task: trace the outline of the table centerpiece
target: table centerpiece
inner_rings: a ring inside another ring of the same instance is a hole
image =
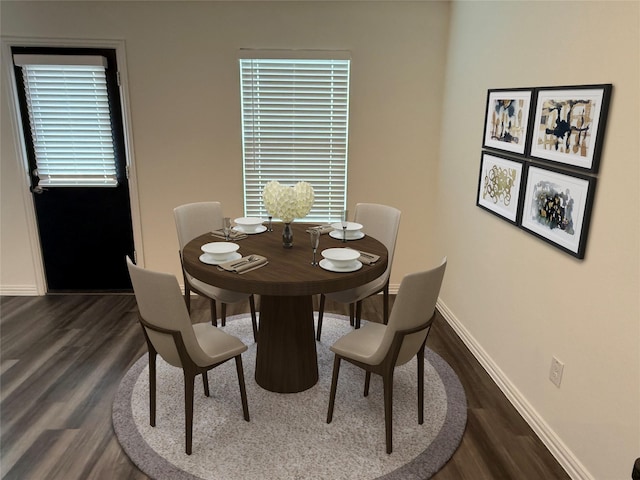
[[[293,244],[293,232],[290,225],[295,218],[304,218],[310,211],[313,205],[314,199],[314,189],[308,182],[299,182],[293,186],[282,185],[277,181],[271,181],[264,187],[263,194],[263,201],[268,214],[274,217],[280,218],[284,224],[283,235],[283,248],[292,248]]]

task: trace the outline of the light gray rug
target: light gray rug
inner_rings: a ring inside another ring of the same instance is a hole
[[[258,386],[254,379],[256,345],[253,340],[249,314],[227,318],[226,332],[238,336],[250,349],[242,355],[251,421],[243,421],[235,364],[231,361],[209,372],[211,398],[204,397],[201,379],[196,379],[194,411],[193,452],[191,456],[184,454],[184,399],[182,371],[165,363],[158,357],[156,428],[149,426],[148,363],[146,354],[137,361],[123,378],[113,406],[113,424],[118,440],[127,454],[140,469],[152,478],[172,480],[299,479],[428,479],[444,465],[457,449],[465,429],[467,414],[465,393],[456,375],[445,361],[428,348],[425,354],[425,416],[423,425],[417,424],[416,359],[397,369],[394,376],[393,453],[386,455],[382,383],[378,376],[372,375],[369,397],[363,397],[364,371],[342,361],[332,424],[326,422],[333,358],[328,346],[351,330],[347,317],[325,313],[321,343],[317,343],[320,382],[309,390],[294,394],[280,394],[267,391]]]

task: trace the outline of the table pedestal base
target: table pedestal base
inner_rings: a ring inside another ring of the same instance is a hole
[[[260,295],[260,310],[255,379],[258,385],[270,391],[282,393],[296,393],[310,388],[318,382],[318,371],[315,339],[312,296],[274,296]]]

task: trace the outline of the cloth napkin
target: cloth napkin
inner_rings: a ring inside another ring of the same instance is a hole
[[[233,230],[229,234],[230,240],[239,240],[243,239],[247,237],[247,234]],[[217,238],[221,239],[226,240],[223,229],[219,229],[211,232],[211,235]]]
[[[317,230],[319,230],[321,234],[325,234],[330,232],[334,230],[329,223],[325,225],[320,225],[315,227],[311,227],[305,230],[308,234],[312,229]]]
[[[360,251],[361,256],[357,259],[362,263],[367,265],[371,265],[373,264],[379,260],[380,256],[373,254],[368,252]]]
[[[258,255],[249,255],[238,259],[222,263],[217,267],[221,270],[224,270],[241,274],[254,270],[268,264],[268,261],[266,257]]]

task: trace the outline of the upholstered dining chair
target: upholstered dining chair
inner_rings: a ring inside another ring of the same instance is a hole
[[[392,424],[393,382],[394,368],[410,361],[415,354],[417,361],[418,407],[418,423],[423,424],[424,384],[424,353],[426,340],[435,316],[435,308],[446,266],[446,257],[440,265],[430,270],[406,275],[402,281],[387,325],[370,322],[360,329],[354,330],[337,340],[330,348],[335,354],[332,380],[327,418],[327,424],[332,422],[341,359],[365,369],[364,396],[368,396],[371,372],[382,376],[384,401],[386,448],[388,454],[392,453]]]
[[[223,215],[221,202],[198,202],[182,205],[174,208],[174,215],[177,231],[180,250],[179,252],[184,281],[184,298],[188,311],[190,311],[190,295],[192,291],[210,300],[211,318],[212,325],[217,326],[216,302],[221,302],[221,324],[224,328],[226,322],[226,305],[249,300],[252,322],[254,341],[257,341],[257,327],[255,302],[253,294],[230,291],[207,284],[193,277],[186,272],[182,258],[182,251],[188,242],[201,235],[222,228],[223,224]]]
[[[339,303],[348,303],[350,310],[350,322],[356,329],[360,327],[362,300],[372,295],[383,292],[383,320],[386,325],[389,317],[389,282],[401,214],[400,210],[390,206],[370,203],[357,203],[353,221],[363,225],[362,232],[372,236],[384,244],[388,251],[388,263],[385,272],[378,278],[366,284],[355,288],[337,292],[322,294],[320,298],[319,313],[316,337],[320,342],[324,310],[326,298]]]
[[[247,346],[238,339],[207,323],[192,324],[189,314],[183,301],[177,279],[173,275],[150,271],[137,266],[127,256],[126,260],[134,291],[139,312],[139,318],[148,348],[149,370],[150,425],[156,427],[156,357],[158,353],[168,364],[182,369],[184,375],[186,452],[189,456],[192,452],[194,382],[196,375],[202,375],[205,396],[209,397],[209,388],[207,372],[231,359],[235,359],[244,418],[248,422],[249,416],[241,354],[247,350]]]

